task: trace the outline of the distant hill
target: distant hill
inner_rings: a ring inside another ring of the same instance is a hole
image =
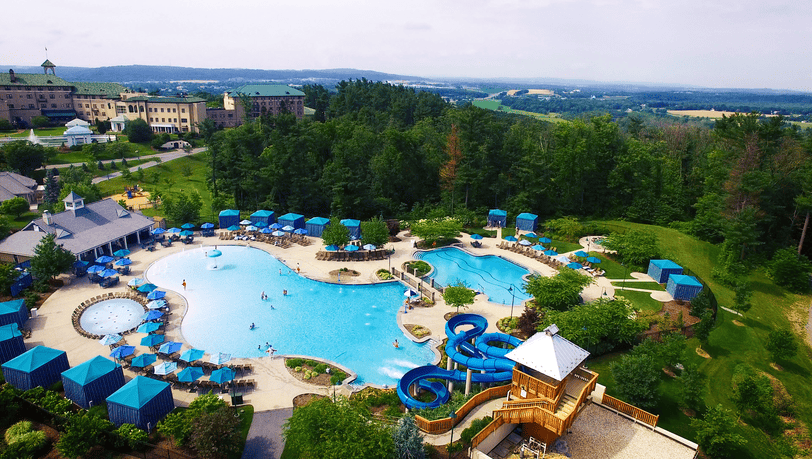
[[[60,66],[56,68],[57,75],[68,81],[87,81],[128,83],[145,82],[163,82],[181,80],[208,80],[224,82],[263,81],[275,81],[291,83],[300,83],[344,80],[365,78],[374,81],[397,80],[413,80],[419,78],[367,70],[348,69],[304,70],[270,70],[223,68],[219,69],[140,65],[127,65],[93,68]],[[0,65],[0,69],[13,69],[18,73],[42,73],[42,67],[4,65]]]

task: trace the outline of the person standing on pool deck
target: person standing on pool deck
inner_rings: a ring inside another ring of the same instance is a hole
[[[183,279],[182,284],[184,291],[186,290],[186,286],[187,286],[185,279]]]

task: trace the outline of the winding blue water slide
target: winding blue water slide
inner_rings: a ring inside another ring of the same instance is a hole
[[[512,372],[515,362],[504,357],[511,350],[489,345],[494,342],[507,343],[516,348],[522,341],[512,336],[501,333],[484,333],[487,328],[487,321],[484,317],[474,314],[462,314],[452,317],[446,324],[446,333],[448,340],[445,349],[448,358],[478,372],[472,374],[472,383],[487,383],[509,381],[512,376]],[[466,372],[455,370],[446,370],[433,365],[427,365],[410,370],[401,378],[397,386],[397,391],[400,399],[409,409],[434,408],[446,403],[451,396],[444,383],[428,379],[439,379],[460,382],[466,382]],[[411,396],[409,389],[414,384],[435,394],[435,399],[429,402],[422,402]],[[474,327],[457,333],[457,327],[469,325]],[[475,339],[476,346],[469,341]]]

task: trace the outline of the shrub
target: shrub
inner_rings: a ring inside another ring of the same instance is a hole
[[[301,372],[303,368],[301,367],[303,366],[296,366],[295,368],[294,366],[294,371],[298,373],[299,372]]]
[[[328,367],[328,365],[324,363],[323,363],[316,365],[313,370],[315,372],[318,374],[322,374],[325,373]]]
[[[797,254],[794,248],[785,248],[776,252],[769,266],[769,274],[776,284],[795,292],[804,292],[809,290],[809,273],[812,272],[812,264],[807,257]]]
[[[340,384],[343,380],[347,378],[347,374],[340,370],[336,370],[331,376],[331,383],[332,385],[336,385]]]
[[[304,361],[304,360],[300,358],[291,358],[286,361],[286,365],[290,368],[298,367],[302,365]]]
[[[474,420],[468,428],[464,429],[459,438],[466,444],[470,444],[472,439],[483,429],[489,424],[493,421],[493,417],[487,416],[486,417]]]
[[[30,290],[26,293],[25,298],[25,303],[26,307],[30,310],[31,309],[35,306],[37,301],[39,301],[40,297],[38,293]]]
[[[131,449],[136,451],[144,449],[146,446],[148,438],[148,433],[131,424],[123,424],[115,431],[119,436],[123,443]]]
[[[311,367],[315,367],[320,363],[314,360],[307,360],[303,363],[306,365]]]
[[[9,447],[14,447],[5,451],[6,455],[3,457],[16,457],[21,458],[30,457],[34,457],[38,451],[44,447],[47,441],[45,433],[37,430],[33,430],[32,425],[30,421],[20,421],[8,428],[5,433],[5,440]]]

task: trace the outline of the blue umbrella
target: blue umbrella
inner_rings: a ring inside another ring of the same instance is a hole
[[[281,231],[277,230],[272,233],[273,236],[280,237],[285,235],[285,233]]]
[[[210,363],[217,364],[217,365],[222,364],[230,360],[231,359],[231,355],[230,354],[222,353],[216,353],[218,354],[213,354],[210,359]]]
[[[194,225],[190,223],[185,223],[180,227],[183,229],[193,229],[194,227]]]
[[[130,345],[121,346],[116,348],[111,352],[110,357],[120,359],[132,355],[135,351],[135,347]]]
[[[295,230],[294,231],[295,234],[303,235],[307,235],[308,233],[309,232],[305,229],[300,228]]]
[[[574,253],[575,256],[578,257],[584,258],[589,256],[588,253],[584,252],[583,250],[579,250]]]
[[[99,342],[103,345],[111,345],[117,343],[122,340],[122,336],[119,334],[108,334],[103,337]]]
[[[162,325],[156,322],[146,322],[138,327],[136,331],[140,333],[146,333],[148,334],[158,330],[161,326]]]
[[[129,250],[125,249],[121,249],[116,251],[112,254],[116,257],[125,257],[129,255],[130,255],[131,252]]]
[[[348,245],[344,247],[345,252],[346,251],[358,251],[359,249],[359,247],[355,245]]]
[[[204,373],[202,368],[198,367],[186,367],[178,373],[178,380],[181,382],[192,382],[200,378]]]
[[[589,257],[585,260],[591,263],[601,263],[602,261],[602,260],[596,257]]]
[[[150,334],[140,340],[142,341],[139,343],[144,346],[154,346],[163,342],[165,338],[164,335]]]
[[[278,223],[273,223],[270,227],[271,229],[276,230],[282,229],[285,226]]]
[[[151,292],[157,288],[157,286],[151,283],[146,283],[141,285],[136,289],[140,292],[146,293]]]
[[[160,235],[166,232],[166,230],[162,228],[159,227],[152,230],[152,234],[155,235]]]
[[[226,368],[221,368],[217,370],[213,371],[209,379],[211,381],[221,384],[230,381],[234,379],[234,372],[231,368],[225,367]]]
[[[228,231],[236,231],[240,230],[240,227],[237,225],[232,225],[227,228]]]
[[[180,236],[186,237],[187,236],[191,236],[195,233],[193,231],[189,230],[185,230],[180,233]]]
[[[155,300],[164,298],[166,294],[166,292],[158,290],[154,290],[147,295],[147,299],[151,300]]]
[[[257,227],[253,225],[250,225],[246,227],[246,231],[253,232],[257,231],[258,229]]]
[[[484,237],[479,234],[472,234],[470,239],[479,240],[484,239],[482,238]]]
[[[210,229],[214,228],[215,225],[207,222],[202,225],[201,224],[201,229]]]
[[[555,251],[550,249],[550,250],[543,251],[544,255],[551,256],[555,256],[559,254]]]
[[[290,232],[294,231],[295,228],[293,226],[287,225],[282,228],[282,230],[286,232]]]
[[[92,273],[101,272],[105,270],[104,266],[98,265],[94,265],[90,267],[87,270],[88,273]]]
[[[529,246],[533,243],[525,239],[521,239],[523,240],[519,241],[519,244],[525,246]]]
[[[131,365],[133,367],[145,367],[155,362],[157,358],[156,354],[148,353],[144,354],[141,354],[137,356],[132,360]]]
[[[178,342],[170,341],[162,344],[158,351],[158,352],[166,354],[172,354],[179,351],[182,347],[182,343]]]
[[[73,267],[75,268],[79,268],[87,266],[89,263],[89,262],[81,260],[77,260],[73,263]]]
[[[174,227],[168,230],[169,233],[180,233],[182,230],[180,228]]]
[[[572,262],[568,264],[567,263],[566,267],[575,270],[583,268],[583,267],[580,263],[574,262]]]
[[[271,234],[272,232],[273,231],[269,228],[267,227],[260,229],[260,233],[265,234]]]
[[[248,219],[245,219],[241,221],[238,223],[241,225],[251,225],[253,223],[252,221]]]
[[[187,350],[181,354],[180,359],[187,362],[191,362],[200,359],[206,353],[202,350],[193,348]]]
[[[100,276],[106,278],[116,276],[119,274],[116,270],[112,269],[104,269],[100,274]]]
[[[136,287],[143,285],[146,281],[145,279],[141,278],[132,278],[128,283],[129,286]]]
[[[541,237],[540,239],[539,237],[539,243],[543,243],[542,244],[546,243],[550,243],[552,242],[550,238],[545,237]]]
[[[147,303],[147,308],[150,309],[159,309],[167,305],[167,303],[165,300],[161,299],[162,300],[154,300]]]
[[[328,251],[338,251],[339,249],[339,247],[335,245],[327,245],[325,249]]]
[[[375,245],[371,244],[365,244],[362,248],[366,250],[376,250],[377,247]]]
[[[114,258],[110,256],[104,255],[95,260],[95,263],[103,265],[108,263],[114,261]]]
[[[212,250],[207,252],[207,256],[210,258],[214,258],[218,257],[222,255],[222,253],[220,250],[216,249]]]
[[[263,221],[259,221],[253,224],[258,228],[266,228],[269,226],[268,223],[267,223]]]
[[[539,251],[544,251],[545,249],[545,247],[539,244],[537,244],[532,246],[532,249]]]
[[[409,289],[403,295],[409,298],[415,297],[420,295],[419,294],[413,290]]]
[[[177,362],[163,362],[154,368],[154,374],[159,375],[166,375],[173,372],[177,369]]]
[[[504,239],[507,241],[512,242],[516,242],[517,240],[518,239],[514,236],[506,236]]]
[[[535,233],[531,232],[528,233],[523,236],[530,238],[535,238],[538,236]]]
[[[158,319],[162,317],[164,315],[163,312],[155,310],[150,310],[143,315],[141,316],[141,320],[149,321]]]
[[[116,266],[127,266],[131,264],[133,262],[128,258],[120,258],[122,259],[116,261],[114,264]]]

